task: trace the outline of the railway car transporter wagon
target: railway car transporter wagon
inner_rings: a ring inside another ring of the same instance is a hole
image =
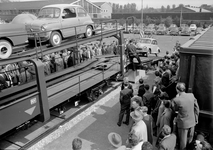
[[[49,41],[50,45],[53,46],[58,46],[62,43],[62,39],[77,35],[84,34],[85,37],[90,37],[93,35],[94,27],[94,23],[91,18],[86,11],[82,7],[78,5],[64,4],[56,4],[52,5],[49,5],[42,7],[38,15],[38,18],[27,24],[26,25],[26,29],[29,35],[28,39],[29,43],[35,44],[34,40],[41,40],[41,42]],[[35,33],[38,33],[38,36],[35,36]]]

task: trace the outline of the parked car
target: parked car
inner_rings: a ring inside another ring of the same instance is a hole
[[[78,5],[64,4],[56,4],[52,5],[48,5],[43,7],[40,11],[37,19],[30,22],[30,23],[26,24],[26,29],[29,34],[28,41],[34,43],[35,37],[34,38],[34,33],[39,33],[40,38],[42,42],[48,41],[49,42],[51,46],[57,46],[61,44],[62,40],[62,39],[77,35],[76,34],[76,33],[79,35],[84,34],[85,37],[91,37],[94,33],[94,23],[89,15],[84,9],[84,8]],[[76,32],[75,29],[75,25],[76,27]]]
[[[149,27],[149,26],[144,29],[144,34],[148,35],[153,34],[155,34],[155,29],[153,27]]]
[[[191,32],[192,31],[196,31],[197,27],[196,24],[191,24],[190,27]]]
[[[176,27],[178,26],[175,24],[171,24],[169,28],[168,29],[170,32],[171,28]]]
[[[198,27],[195,32],[196,35],[199,34],[203,33],[201,32],[205,30],[201,27]]]
[[[156,54],[160,53],[160,49],[157,44],[157,40],[152,38],[143,38],[139,40],[136,44],[136,52],[138,53],[139,57],[140,55],[148,57],[149,54]]]
[[[28,41],[28,37],[27,33],[25,29],[25,23],[26,23],[35,19],[37,17],[31,14],[19,14],[9,23],[4,24],[0,24],[0,57],[1,59],[5,59],[11,56],[13,49],[15,46],[19,46],[27,43]]]
[[[175,35],[175,36],[179,35],[179,28],[177,27],[171,27],[169,33],[171,35]]]
[[[181,24],[179,29],[181,32],[183,28],[188,27],[188,25],[186,24]]]
[[[180,33],[180,35],[185,35],[190,36],[191,35],[191,31],[189,27],[185,27],[185,29],[184,27]]]
[[[160,26],[156,32],[157,35],[163,35],[167,34],[167,30],[166,27],[162,26],[161,27]]]

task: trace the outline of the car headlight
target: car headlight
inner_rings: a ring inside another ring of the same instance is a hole
[[[46,31],[46,28],[43,26],[41,26],[41,31]]]
[[[147,50],[147,47],[145,46],[144,45],[143,50]]]

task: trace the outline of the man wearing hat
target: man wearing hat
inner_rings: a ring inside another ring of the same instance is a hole
[[[132,112],[131,111],[130,115],[134,121],[135,122],[130,132],[135,134],[138,137],[139,141],[146,141],[148,140],[147,135],[147,129],[146,125],[142,119],[143,119],[142,113],[138,110],[136,110]]]
[[[135,70],[135,66],[133,60],[135,58],[136,58],[139,64],[143,64],[142,63],[139,56],[138,55],[136,51],[136,46],[134,44],[135,40],[133,39],[132,38],[129,42],[129,44],[127,46],[127,52],[129,56],[130,62],[132,65],[133,72]]]
[[[117,148],[121,147],[122,143],[122,139],[120,135],[114,132],[111,132],[110,134],[109,132],[108,139],[110,143],[113,147]]]
[[[138,96],[140,96],[142,98],[145,93],[144,82],[145,81],[141,78],[140,80],[139,78],[139,85],[140,83],[138,90]]]

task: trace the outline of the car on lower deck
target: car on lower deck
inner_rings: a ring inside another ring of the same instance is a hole
[[[51,5],[45,6],[39,11],[38,18],[27,24],[26,25],[26,29],[29,35],[28,40],[30,43],[34,43],[34,40],[40,40],[44,42],[48,41],[49,42],[51,46],[56,46],[60,45],[63,39],[73,36],[78,35],[84,34],[85,37],[90,37],[93,35],[94,31],[94,23],[89,15],[84,9],[84,8],[78,5],[66,4],[53,4],[55,5]],[[39,37],[34,37],[35,33],[37,33]]]
[[[136,47],[136,52],[138,53],[139,57],[140,55],[148,57],[149,54],[156,54],[160,53],[160,48],[158,46],[157,40],[152,38],[144,38],[140,39],[138,42],[137,40]]]

